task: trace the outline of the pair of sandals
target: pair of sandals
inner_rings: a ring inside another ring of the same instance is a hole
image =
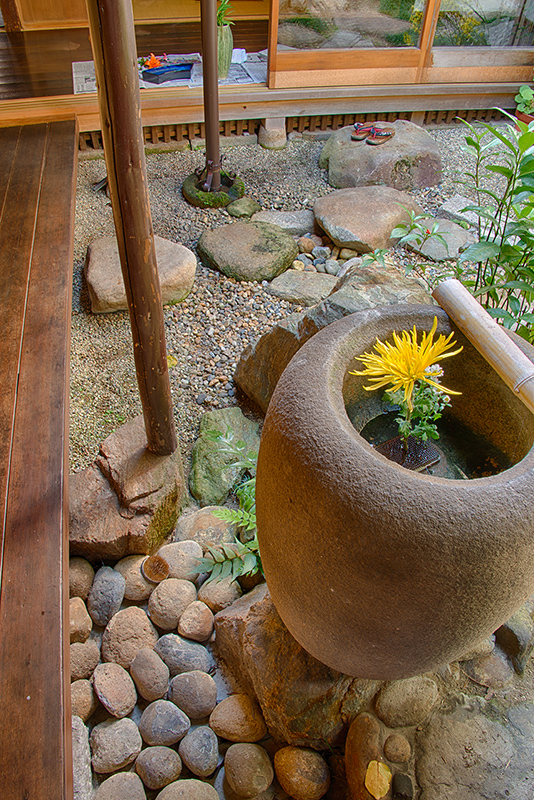
[[[389,141],[395,134],[395,130],[376,127],[371,123],[355,123],[353,131],[351,135],[351,139],[357,141],[361,141],[365,140],[368,145],[379,145]]]

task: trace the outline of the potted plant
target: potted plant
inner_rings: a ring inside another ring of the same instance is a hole
[[[459,658],[508,619],[534,589],[534,417],[460,331],[454,330],[447,315],[438,306],[392,306],[362,311],[337,321],[316,334],[300,349],[282,375],[271,400],[264,425],[257,468],[256,495],[257,529],[263,567],[273,602],[289,631],[309,653],[335,670],[359,677],[393,680],[423,673]],[[437,317],[436,336],[453,336],[462,352],[443,360],[443,384],[456,392],[450,409],[451,423],[488,441],[509,459],[498,474],[468,479],[462,474],[446,477],[412,471],[380,454],[361,434],[366,425],[386,411],[380,392],[366,390],[369,376],[353,374],[361,371],[359,358],[380,342],[394,342],[393,333],[416,329],[419,337],[432,332]],[[534,363],[534,347],[511,333],[513,339]]]
[[[517,104],[516,111],[516,117],[520,120],[528,124],[534,120],[534,87],[525,84],[519,87],[518,93],[514,98]]]
[[[218,57],[218,76],[219,80],[227,78],[229,71],[232,57],[233,47],[233,37],[230,25],[234,24],[229,15],[232,10],[229,0],[219,0],[217,11],[217,35]]]

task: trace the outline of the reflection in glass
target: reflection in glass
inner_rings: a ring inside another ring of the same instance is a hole
[[[534,0],[442,0],[433,46],[489,46],[493,47],[528,46],[533,45]]]
[[[413,0],[281,0],[280,5],[278,40],[278,48],[282,50],[339,49],[396,47],[417,46],[419,38],[419,28],[415,31],[412,19],[414,5]]]

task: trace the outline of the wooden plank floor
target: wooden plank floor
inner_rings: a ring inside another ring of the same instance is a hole
[[[88,30],[84,28],[22,32],[9,34],[0,30],[0,101],[34,97],[46,97],[73,94],[72,62],[92,60]],[[136,26],[136,37],[139,56],[154,52],[158,54],[201,52],[200,23],[195,21],[184,23]],[[238,21],[233,25],[234,46],[255,52],[267,48],[268,20]]]
[[[0,130],[0,309],[3,326],[0,354],[0,507],[2,523],[0,562],[0,691],[3,709],[0,724],[0,752],[1,798],[7,800],[68,800],[72,794],[72,769],[70,749],[70,675],[68,655],[68,501],[67,497],[68,381],[74,199],[77,133],[75,120]]]

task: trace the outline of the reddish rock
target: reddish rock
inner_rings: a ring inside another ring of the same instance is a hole
[[[295,800],[320,800],[328,790],[330,783],[330,774],[326,763],[320,754],[308,748],[284,747],[275,754],[274,761],[277,779],[284,790]]]
[[[207,641],[212,636],[214,625],[214,617],[213,613],[207,605],[200,601],[195,601],[188,606],[182,614],[178,623],[178,633],[186,638],[201,642]]]
[[[79,597],[85,601],[91,588],[94,576],[94,570],[90,563],[85,558],[77,557],[73,557],[69,559],[69,597]]]
[[[90,640],[84,643],[77,642],[70,645],[70,654],[71,682],[89,678],[92,674],[94,669],[100,660],[100,651],[98,645],[94,642]]]
[[[146,647],[153,648],[158,640],[158,633],[143,610],[135,605],[117,613],[109,622],[104,632],[102,642],[102,652],[103,660],[109,662],[116,662],[127,670],[138,651]]]
[[[140,778],[132,772],[122,772],[111,776],[104,781],[100,785],[94,797],[94,800],[132,800],[146,800],[146,795]]]
[[[409,741],[403,735],[396,733],[392,733],[386,740],[384,744],[384,753],[386,758],[393,763],[404,763],[410,760],[411,754],[411,746]]]
[[[69,603],[70,640],[71,645],[74,642],[86,642],[92,630],[93,624],[92,620],[88,612],[85,603],[80,597],[71,597]]]
[[[217,699],[217,686],[213,678],[206,673],[198,670],[178,674],[172,679],[169,689],[169,699],[179,707],[192,720],[201,719],[211,714],[216,705]]]
[[[376,700],[376,713],[389,728],[414,726],[423,722],[428,716],[436,704],[439,696],[437,685],[432,679],[421,676],[390,682],[381,689]]]
[[[165,559],[169,566],[169,578],[173,578],[183,580],[195,581],[199,574],[198,560],[203,556],[202,547],[196,542],[189,540],[163,545],[158,551],[157,555]]]
[[[259,706],[246,694],[234,694],[225,699],[218,704],[210,715],[209,724],[213,731],[219,736],[234,742],[257,742],[268,732]]]
[[[213,512],[221,506],[207,506],[203,508],[181,515],[178,520],[175,533],[177,541],[192,540],[200,544],[203,549],[208,545],[235,541],[235,525],[218,518]]]
[[[352,800],[374,800],[365,787],[365,778],[369,762],[373,760],[380,760],[382,751],[380,742],[381,728],[379,721],[371,714],[365,712],[356,716],[349,729],[345,747],[345,761],[347,781],[350,789]]]
[[[98,698],[107,711],[115,717],[120,718],[127,716],[133,709],[138,699],[133,680],[125,669],[116,663],[101,663],[95,668],[92,679],[93,687]]]
[[[196,600],[197,596],[196,588],[191,581],[168,578],[156,586],[148,601],[148,614],[153,623],[162,630],[170,631],[176,628],[181,616],[188,606]]]
[[[249,743],[240,743],[230,746],[225,755],[224,766],[226,779],[231,788],[240,796],[246,798],[254,798],[270,787],[274,777],[274,771],[268,754],[261,746]]]
[[[153,790],[160,789],[176,780],[180,775],[182,767],[181,758],[175,750],[165,746],[152,746],[143,750],[136,759],[135,768],[146,787]]]
[[[217,581],[211,581],[202,585],[199,590],[198,595],[198,600],[206,604],[214,614],[233,604],[242,595],[242,591],[240,585],[230,577]]]
[[[135,602],[141,602],[148,599],[156,584],[147,581],[144,577],[141,570],[141,566],[145,560],[146,556],[142,555],[132,555],[124,558],[115,564],[114,569],[122,575],[125,581],[125,586],[124,599]]]
[[[71,708],[73,716],[79,716],[85,723],[89,719],[96,710],[98,706],[98,699],[95,694],[92,685],[90,681],[86,679],[80,679],[71,683]]]

